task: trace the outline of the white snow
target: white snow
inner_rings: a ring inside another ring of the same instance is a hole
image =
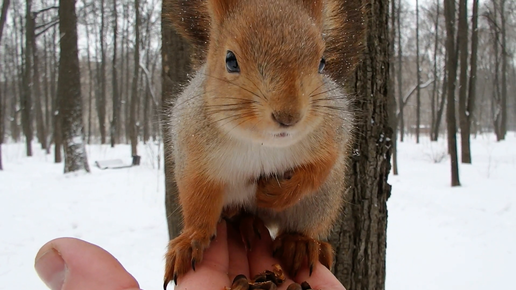
[[[451,188],[445,140],[433,144],[425,139],[417,146],[411,137],[398,144],[400,176],[389,176],[393,188],[392,196],[388,203],[387,290],[416,290],[433,289],[448,290],[513,289],[512,276],[516,268],[516,253],[513,247],[516,243],[516,137],[510,132],[506,141],[497,143],[493,135],[480,136],[472,140],[473,165],[460,165],[461,188]],[[34,256],[41,245],[54,238],[64,236],[77,237],[99,245],[111,252],[139,281],[142,289],[161,289],[165,253],[168,236],[165,217],[162,168],[157,167],[157,145],[140,145],[139,151],[142,156],[142,166],[112,170],[101,170],[94,166],[96,160],[122,159],[126,163],[131,163],[130,148],[124,145],[112,149],[108,146],[92,145],[86,146],[92,174],[63,174],[63,164],[53,164],[53,157],[37,149],[33,158],[26,158],[23,144],[3,144],[4,171],[0,171],[0,289],[46,289],[33,269]]]

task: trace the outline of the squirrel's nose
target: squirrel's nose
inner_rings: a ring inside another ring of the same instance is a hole
[[[289,127],[294,125],[298,123],[301,119],[301,114],[299,113],[294,113],[282,111],[276,111],[271,114],[273,120],[277,123],[282,127]]]

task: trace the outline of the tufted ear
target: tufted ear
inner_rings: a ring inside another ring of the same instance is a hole
[[[322,24],[323,16],[324,5],[324,1],[322,0],[301,0],[302,4],[306,9],[311,17],[314,19],[315,23],[320,24],[318,25]]]
[[[238,1],[239,0],[208,0],[207,3],[209,12],[212,18],[212,21],[216,24],[220,24],[224,22],[224,20],[235,6],[237,5]]]
[[[361,60],[362,53],[364,49],[366,26],[367,21],[366,17],[368,8],[359,0],[326,0],[323,18],[323,32],[326,43],[325,58],[326,56],[326,66],[325,70],[332,78],[341,80],[347,78],[354,72],[356,67]]]

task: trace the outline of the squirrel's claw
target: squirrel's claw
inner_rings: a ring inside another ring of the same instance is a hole
[[[283,233],[274,240],[273,245],[273,254],[279,257],[289,274],[293,277],[295,277],[306,257],[311,275],[316,265],[317,259],[325,266],[329,268],[331,267],[333,255],[331,245],[325,242],[319,241],[302,234],[296,233]]]
[[[209,246],[211,238],[211,234],[204,234],[200,232],[191,232],[187,231],[169,242],[168,251],[166,255],[166,266],[164,280],[164,290],[172,279],[177,286],[177,280],[192,268],[195,272],[195,266],[202,261],[204,250]]]

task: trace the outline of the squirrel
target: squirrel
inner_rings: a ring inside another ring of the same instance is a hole
[[[173,149],[174,170],[183,218],[183,232],[168,243],[164,287],[171,281],[179,278],[201,261],[205,250],[216,233],[216,225],[221,218],[242,214],[258,218],[268,227],[278,229],[274,242],[274,251],[290,274],[295,273],[307,261],[311,273],[317,260],[330,269],[332,262],[332,247],[325,241],[343,205],[346,173],[346,159],[350,153],[354,118],[349,106],[350,98],[335,80],[352,74],[359,61],[364,33],[364,24],[361,1],[316,0],[170,0],[165,5],[173,5],[173,13],[168,16],[177,31],[193,45],[198,66],[195,75],[175,102],[168,118]],[[252,217],[250,222],[245,223],[247,233],[254,233]]]

